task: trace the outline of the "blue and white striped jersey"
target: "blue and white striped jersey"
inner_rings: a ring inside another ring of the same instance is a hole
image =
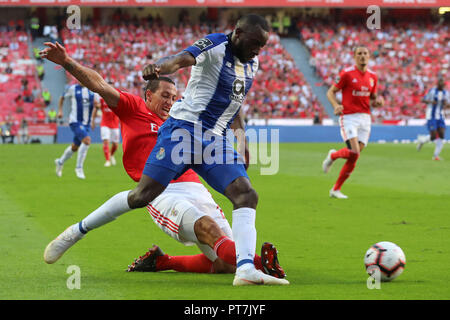
[[[100,103],[100,97],[98,94],[91,91],[87,88],[82,86],[79,84],[74,84],[67,88],[64,94],[64,99],[68,99],[71,107],[71,111],[69,115],[69,124],[74,123],[80,123],[84,125],[90,125],[91,117],[94,105],[94,102]]]
[[[173,105],[170,111],[170,117],[194,123],[201,122],[204,129],[210,129],[214,134],[224,135],[237,114],[251,86],[259,65],[257,56],[247,63],[241,63],[239,59],[232,54],[231,47],[231,35],[218,33],[208,35],[204,38],[199,40],[184,50],[191,53],[196,58],[196,64],[192,67],[189,81],[182,98]]]
[[[424,100],[433,101],[433,102],[427,105],[426,114],[426,120],[444,120],[444,108],[445,104],[450,104],[450,95],[449,91],[445,90],[439,90],[437,87],[430,89],[424,98]]]

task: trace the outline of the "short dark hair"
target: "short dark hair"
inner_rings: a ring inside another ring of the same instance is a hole
[[[369,55],[370,53],[369,49],[366,45],[360,44],[358,44],[354,46],[353,49],[353,55],[355,55],[357,51],[357,49],[361,48],[365,48],[369,51]]]
[[[264,31],[269,32],[270,28],[269,24],[265,18],[259,15],[255,14],[249,14],[242,16],[237,22],[236,27],[239,27],[245,29],[245,27],[250,27],[252,28],[257,26],[261,27]]]
[[[144,92],[145,93],[149,90],[153,93],[154,93],[158,90],[160,82],[163,81],[168,82],[174,85],[175,85],[175,83],[171,78],[163,76],[161,76],[158,78],[147,81],[147,83],[145,87]]]

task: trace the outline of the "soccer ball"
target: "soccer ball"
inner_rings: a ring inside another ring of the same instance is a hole
[[[392,242],[383,241],[375,244],[370,247],[366,253],[364,259],[364,264],[369,275],[374,276],[379,271],[381,281],[390,281],[401,275],[405,267],[406,261],[405,255],[401,248]]]

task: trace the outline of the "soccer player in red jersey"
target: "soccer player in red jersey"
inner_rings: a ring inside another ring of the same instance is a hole
[[[106,161],[104,165],[105,167],[109,167],[112,165],[116,165],[114,154],[118,148],[120,136],[119,123],[119,118],[115,115],[102,98],[100,101],[100,107],[97,106],[93,111],[91,125],[93,130],[95,127],[95,121],[99,108],[102,114],[101,119],[100,127],[101,133],[101,138],[103,142],[103,148],[104,154]],[[111,141],[111,149],[109,145]]]
[[[329,151],[327,156],[322,165],[324,173],[327,173],[335,160],[341,158],[346,159],[335,184],[329,193],[330,197],[342,199],[349,198],[340,191],[343,184],[353,171],[361,152],[367,144],[369,139],[371,127],[371,107],[379,107],[384,105],[384,101],[382,97],[377,95],[377,75],[367,67],[370,58],[370,54],[368,48],[364,46],[359,46],[354,49],[354,57],[355,65],[343,70],[338,77],[335,82],[327,92],[327,96],[334,109],[334,113],[339,116],[339,120],[341,136],[347,146],[337,151],[333,149]],[[337,91],[342,91],[342,104],[339,103],[336,97]]]
[[[168,235],[186,245],[196,244],[203,253],[192,256],[167,256],[155,245],[142,257],[129,266],[128,271],[153,271],[173,270],[185,272],[216,273],[234,273],[236,268],[236,251],[230,226],[219,206],[215,203],[207,189],[202,185],[196,173],[192,170],[187,170],[182,176],[172,181],[162,194],[148,204],[147,209],[156,225]],[[120,120],[123,143],[123,165],[129,176],[135,181],[139,181],[149,154],[156,144],[158,129],[168,117],[170,108],[177,98],[177,90],[171,78],[163,77],[149,81],[145,89],[145,101],[139,97],[112,87],[95,71],[82,66],[69,57],[61,45],[46,42],[47,48],[40,52],[42,57],[61,65],[87,87],[100,95]],[[80,222],[70,226],[47,246],[44,253],[45,263],[54,263],[73,245],[85,236],[87,232],[113,221],[130,208],[123,208],[120,200],[130,192],[124,191],[114,196]],[[285,278],[285,273],[278,263],[276,247],[269,243],[264,243],[261,250],[262,256],[256,255],[254,260],[256,268],[276,278]]]

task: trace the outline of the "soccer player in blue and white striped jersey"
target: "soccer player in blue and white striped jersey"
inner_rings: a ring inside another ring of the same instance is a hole
[[[439,78],[437,87],[430,89],[424,97],[422,101],[427,104],[426,114],[427,124],[429,135],[418,137],[418,141],[417,150],[420,151],[423,145],[428,142],[434,141],[435,145],[435,148],[433,156],[433,160],[442,160],[439,156],[443,147],[443,140],[445,136],[445,122],[444,109],[450,106],[450,92],[445,89],[445,83],[443,78]]]
[[[56,171],[57,176],[61,177],[64,163],[72,157],[73,153],[78,151],[77,160],[75,171],[78,178],[85,179],[85,176],[83,166],[91,140],[89,135],[91,118],[94,106],[100,107],[100,98],[98,94],[91,91],[87,88],[79,84],[74,84],[69,86],[59,100],[59,105],[58,118],[62,118],[63,114],[63,108],[64,100],[68,99],[71,107],[71,110],[69,116],[69,124],[70,128],[74,134],[73,143],[67,147],[60,158],[55,159]]]

